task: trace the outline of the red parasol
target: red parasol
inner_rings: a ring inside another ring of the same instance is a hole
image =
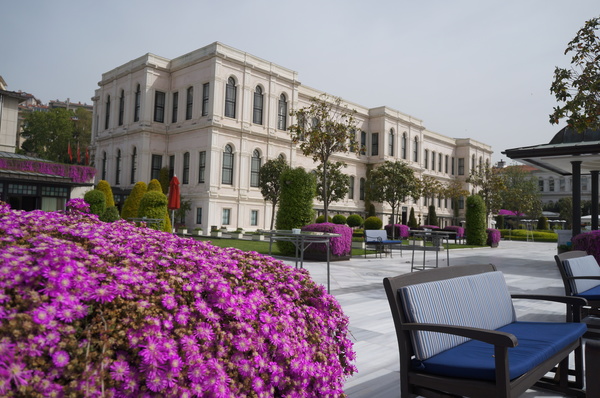
[[[180,184],[178,179],[175,175],[171,180],[169,185],[168,200],[168,210],[176,210],[180,208]]]

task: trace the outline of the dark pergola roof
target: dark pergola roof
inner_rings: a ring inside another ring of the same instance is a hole
[[[592,174],[592,229],[598,229],[597,217],[598,213],[598,179],[600,168],[600,130],[590,130],[580,133],[566,126],[558,132],[548,144],[509,149],[502,152],[511,159],[562,175],[573,175],[574,188],[573,193],[573,235],[578,234],[581,230],[581,198],[580,175]]]
[[[572,175],[572,161],[581,161],[581,174],[588,174],[594,170],[600,170],[600,130],[587,130],[583,133],[579,133],[569,128],[565,127],[558,132],[548,144],[544,144],[532,146],[509,149],[501,152],[510,158],[541,169],[545,169],[560,175]]]

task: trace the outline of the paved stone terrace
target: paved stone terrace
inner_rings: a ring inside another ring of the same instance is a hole
[[[398,348],[392,318],[382,282],[384,277],[411,272],[411,251],[404,251],[401,256],[399,251],[395,250],[392,257],[375,258],[374,254],[367,257],[354,257],[348,261],[331,262],[330,270],[331,293],[337,298],[350,321],[350,330],[357,355],[358,372],[346,382],[345,391],[349,398],[387,398],[400,396]],[[555,264],[556,243],[501,241],[498,248],[456,249],[450,250],[450,266],[464,264],[491,263],[504,273],[511,292],[516,293],[551,294],[565,294],[559,272]],[[514,305],[520,320],[561,321],[564,307],[558,304],[517,300]],[[311,274],[314,280],[325,285],[327,281],[326,263],[305,262],[304,266]],[[539,390],[529,390],[522,397],[558,397],[563,396]],[[435,252],[426,252],[426,265],[435,265]],[[439,252],[439,267],[447,266],[446,252]],[[415,254],[415,262],[423,262],[422,251]]]

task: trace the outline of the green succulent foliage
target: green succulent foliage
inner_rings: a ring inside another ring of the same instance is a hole
[[[299,228],[312,222],[314,218],[313,201],[316,190],[316,183],[314,175],[305,171],[303,168],[285,169],[281,174],[281,183],[280,202],[277,214],[276,229],[290,230],[294,228]],[[284,254],[293,254],[295,249],[293,244],[289,242],[277,242],[279,250]]]
[[[339,215],[335,215],[332,219],[332,222],[335,224],[344,225],[346,224],[347,218],[343,215],[337,214]]]
[[[382,229],[383,225],[383,224],[382,220],[378,217],[374,216],[372,216],[365,219],[364,224],[364,229],[367,230],[377,230]]]
[[[166,195],[163,191],[161,184],[158,179],[152,179],[148,185],[147,190],[148,191],[155,191],[160,192]]]
[[[106,206],[107,208],[115,206],[114,196],[110,184],[105,180],[100,180],[98,184],[97,183],[97,189],[103,192],[106,198]]]
[[[103,213],[99,218],[101,221],[108,222],[113,222],[120,219],[120,217],[118,209],[116,206],[110,206],[112,207],[107,207]]]
[[[148,189],[148,187],[146,183],[142,181],[138,181],[135,185],[130,194],[125,201],[123,207],[121,214],[121,217],[126,220],[132,218],[138,218],[138,211],[141,199]]]
[[[84,194],[84,199],[90,206],[90,212],[99,216],[103,215],[106,209],[106,197],[104,192],[98,189],[94,189],[89,191]]]
[[[353,215],[348,216],[346,220],[347,225],[352,228],[357,227],[361,227],[359,226],[363,225],[364,220],[363,219],[360,215],[356,214],[351,214]]]
[[[143,196],[141,200],[138,212],[138,216],[154,219],[163,219],[163,222],[159,224],[149,224],[148,227],[158,230],[161,230],[166,232],[170,232],[170,227],[167,231],[167,226],[165,222],[165,214],[167,214],[167,205],[168,201],[166,195],[161,192],[163,191],[148,191]]]
[[[470,195],[466,201],[466,212],[465,216],[466,220],[466,240],[468,245],[477,245],[482,246],[486,245],[487,238],[486,227],[486,216],[487,212],[483,198],[479,195]]]

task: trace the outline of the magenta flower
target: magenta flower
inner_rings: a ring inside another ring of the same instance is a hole
[[[54,364],[55,365],[60,368],[65,366],[69,363],[70,359],[70,357],[68,353],[64,351],[60,350],[62,351],[56,351],[52,356],[52,360]]]

